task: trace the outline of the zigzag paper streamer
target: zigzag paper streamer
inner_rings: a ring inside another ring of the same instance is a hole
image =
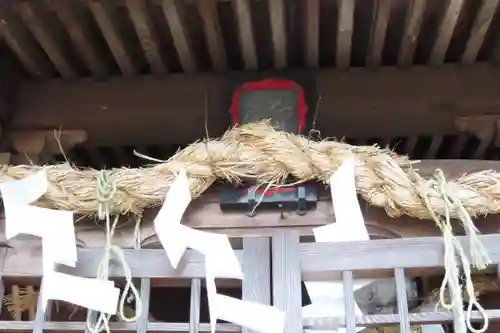
[[[10,239],[20,234],[28,234],[40,237],[42,241],[43,257],[43,277],[41,297],[42,301],[42,308],[44,312],[49,299],[65,301],[95,310],[108,313],[116,313],[119,291],[111,281],[104,281],[79,277],[61,273],[55,271],[55,265],[60,264],[75,267],[77,259],[77,252],[73,216],[72,211],[53,210],[29,205],[40,198],[48,189],[47,172],[43,170],[24,179],[0,183],[0,188],[5,210],[5,228],[6,238]]]
[[[184,170],[177,177],[167,193],[165,201],[154,222],[157,234],[174,269],[177,268],[179,262],[187,248],[193,249],[205,255],[205,260],[207,291],[209,306],[211,330],[215,332],[217,318],[221,319],[264,333],[281,333],[284,329],[284,313],[274,307],[241,300],[216,293],[215,278],[234,278],[243,279],[243,273],[234,252],[226,235],[205,232],[193,229],[180,224],[183,214],[191,201],[188,180]]]

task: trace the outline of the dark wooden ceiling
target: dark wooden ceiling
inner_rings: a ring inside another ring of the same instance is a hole
[[[6,43],[20,61],[30,77],[48,78],[61,77],[68,78],[89,76],[104,77],[117,75],[128,76],[151,73],[156,74],[256,69],[315,67],[335,67],[345,70],[352,66],[374,68],[381,66],[398,66],[405,69],[415,64],[435,66],[448,62],[470,65],[476,62],[500,62],[500,47],[499,0],[107,0],[3,0],[0,32]]]

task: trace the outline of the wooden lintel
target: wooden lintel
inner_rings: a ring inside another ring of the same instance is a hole
[[[223,74],[198,74],[188,75],[172,74],[165,77],[141,76],[136,79],[118,78],[105,82],[97,82],[91,78],[68,83],[61,79],[42,83],[25,82],[21,87],[19,99],[19,108],[13,119],[13,129],[81,129],[88,133],[88,143],[101,146],[124,145],[137,146],[162,143],[175,144],[187,144],[206,136],[205,125],[205,109],[207,117],[208,128],[211,138],[220,135],[231,125],[228,111],[232,92],[242,82],[256,79],[252,71]],[[500,113],[500,96],[497,90],[500,83],[500,69],[480,65],[464,68],[446,65],[431,69],[415,66],[410,71],[400,71],[395,68],[383,67],[376,71],[352,68],[348,73],[331,70],[302,70],[282,72],[269,72],[268,76],[287,77],[302,85],[309,103],[309,110],[313,110],[318,92],[323,92],[316,126],[324,137],[361,137],[365,138],[422,135],[453,135],[459,133],[454,123],[456,117]],[[129,121],[141,115],[141,122]],[[209,105],[205,104],[207,94]]]

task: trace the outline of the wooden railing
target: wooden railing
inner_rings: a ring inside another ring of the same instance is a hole
[[[244,238],[242,250],[235,250],[245,275],[242,286],[242,299],[267,304],[272,304],[286,312],[285,333],[298,333],[308,329],[332,329],[345,325],[347,333],[355,332],[356,326],[368,327],[394,325],[399,325],[401,333],[409,333],[411,325],[454,322],[452,312],[425,312],[413,313],[409,310],[407,302],[406,276],[417,276],[435,273],[443,268],[443,246],[441,238],[417,238],[338,243],[301,243],[297,231],[279,231],[270,238]],[[133,278],[141,281],[140,296],[143,306],[141,317],[135,323],[115,322],[110,323],[111,331],[162,332],[210,332],[209,323],[200,323],[200,301],[201,285],[205,275],[205,267],[203,255],[187,250],[177,270],[172,268],[163,249],[123,250]],[[191,279],[190,322],[153,322],[148,319],[152,279]],[[354,316],[354,305],[353,279],[360,277],[382,277],[393,276],[396,281],[398,313]],[[302,318],[302,294],[301,281],[332,280],[343,281],[345,297],[345,317]],[[23,250],[11,248],[1,248],[0,272],[4,278],[38,278],[42,276],[41,250]],[[52,321],[49,316],[50,310],[38,310],[34,321],[0,321],[0,331],[23,332],[32,330],[36,332],[50,331],[84,332],[86,323],[79,321]],[[88,277],[95,276],[99,259],[102,253],[102,249],[79,249],[77,267],[71,270],[72,274]],[[496,270],[500,260],[500,234],[482,235],[481,239],[493,262],[491,270]],[[229,323],[219,323],[216,332],[254,332]],[[109,277],[116,278],[122,277],[121,269],[112,262]],[[486,311],[491,321],[500,320],[500,308]],[[481,320],[480,313],[473,312],[472,321]],[[462,244],[467,250],[467,240],[461,237]]]
[[[210,332],[210,327],[208,323],[200,323],[200,304],[201,282],[205,277],[205,263],[203,255],[191,250],[187,250],[176,271],[171,266],[163,249],[143,249],[139,250],[124,250],[126,260],[130,267],[132,278],[141,280],[140,295],[143,306],[140,318],[135,323],[117,322],[110,322],[110,328],[111,332],[134,331],[141,333],[154,331],[159,332]],[[242,284],[242,299],[270,305],[271,300],[270,253],[270,243],[269,238],[254,238],[243,240],[242,250],[235,250],[237,256],[240,261],[245,278]],[[148,319],[152,279],[166,279],[164,278],[185,279],[191,279],[190,321],[176,323],[168,322],[152,322]],[[0,258],[4,258],[0,268],[4,278],[38,278],[42,276],[41,251],[25,251],[17,249],[1,248]],[[69,321],[65,322],[51,321],[38,305],[35,321],[0,321],[0,331],[19,332],[33,331],[38,333],[44,331],[84,332],[86,326],[85,322]],[[77,266],[69,272],[78,276],[91,277],[95,276],[98,262],[102,255],[102,249],[79,249]],[[217,327],[217,332],[239,332],[250,333],[251,331],[232,324],[220,323]],[[112,263],[110,270],[110,278],[116,278],[123,277],[121,269]],[[5,289],[2,285],[2,297]],[[46,310],[47,314],[51,311]]]
[[[405,275],[423,275],[432,273],[432,270],[443,268],[443,243],[440,237],[364,241],[362,242],[328,243],[300,243],[299,236],[295,231],[283,231],[273,236],[272,245],[273,297],[274,305],[287,312],[285,333],[296,333],[303,332],[304,328],[331,329],[345,325],[347,333],[356,333],[356,326],[383,326],[399,324],[401,333],[411,333],[410,325],[433,323],[446,323],[454,320],[452,312],[442,312],[410,313],[407,302]],[[353,277],[379,277],[388,275],[394,277],[396,282],[398,314],[379,314],[356,317],[354,313]],[[301,281],[333,279],[342,280],[344,287],[345,318],[328,317],[302,319],[302,308]],[[489,253],[495,268],[500,262],[500,234],[481,236],[481,240]],[[500,309],[485,310],[491,322],[500,319]],[[476,321],[483,319],[478,312],[474,310],[471,320]],[[467,252],[468,243],[464,237],[459,238]]]

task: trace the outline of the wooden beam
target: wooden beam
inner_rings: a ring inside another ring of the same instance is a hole
[[[48,31],[46,27],[33,7],[34,4],[27,2],[20,2],[16,7],[22,19],[33,34],[39,43],[62,76],[68,78],[76,77],[77,75],[65,54],[63,53],[63,49],[55,39],[52,34]]]
[[[134,26],[142,48],[147,59],[154,74],[164,74],[168,72],[168,69],[161,52],[161,47],[158,40],[156,32],[150,18],[147,8],[147,2],[143,0],[126,0],[126,6]]]
[[[438,29],[437,36],[432,49],[429,60],[429,64],[433,66],[438,66],[443,64],[445,59],[446,53],[448,49],[459,16],[462,10],[463,4],[466,2],[463,0],[450,0],[443,16],[440,24]]]
[[[171,32],[174,43],[181,65],[186,73],[193,73],[197,71],[197,67],[195,55],[191,43],[191,39],[188,33],[187,27],[184,21],[183,4],[176,0],[164,0],[162,4],[162,8]]]
[[[205,262],[204,255],[192,250],[188,250],[184,255],[178,268],[173,270],[164,249],[152,249],[130,250],[124,250],[125,259],[130,267],[132,278],[205,278]],[[43,276],[42,263],[42,252],[40,248],[38,249],[31,248],[26,250],[20,249],[7,249],[7,253],[5,259],[2,271],[2,277],[15,277],[34,278]],[[95,277],[97,267],[102,255],[102,248],[97,248],[93,249],[78,249],[78,260],[75,268],[63,267],[61,271],[71,274],[84,277]],[[124,276],[121,267],[110,265],[110,278]],[[235,250],[236,255],[241,265],[242,255],[242,250]]]
[[[80,15],[76,13],[73,6],[67,0],[58,0],[53,2],[57,14],[67,31],[79,54],[93,74],[98,77],[103,77],[107,76],[108,72],[107,66],[100,56],[93,42],[88,30],[86,28],[86,24]]]
[[[338,279],[340,271],[365,271],[388,270],[398,267],[408,269],[419,269],[444,267],[443,244],[443,237],[429,237],[427,238],[420,238],[364,241],[329,243],[306,243],[300,244],[299,249],[302,276],[305,280],[309,279],[324,278],[328,275],[330,279]],[[480,240],[488,253],[493,265],[500,264],[500,249],[497,245],[500,241],[500,234],[478,236]],[[466,250],[469,244],[467,236],[457,237]],[[397,256],[387,254],[391,253],[397,253]]]
[[[344,70],[348,69],[350,65],[351,59],[352,38],[354,21],[355,0],[338,0],[339,2],[336,47],[336,64],[337,68]]]
[[[250,4],[250,0],[236,0],[233,2],[236,18],[238,23],[239,41],[242,51],[243,58],[246,70],[253,70],[258,68],[258,64],[255,40],[253,28],[251,9]]]
[[[285,5],[284,0],[268,0],[269,8],[269,12],[273,45],[274,59],[274,64],[275,68],[281,69],[287,67],[287,40],[285,16]]]
[[[462,64],[467,65],[471,65],[475,63],[479,51],[483,44],[486,35],[490,27],[498,6],[499,0],[483,0],[478,14],[475,20],[468,39],[465,50],[462,56],[461,60]]]
[[[226,51],[222,35],[217,8],[217,4],[216,0],[199,0],[198,5],[199,10],[204,26],[204,31],[209,51],[212,61],[213,68],[218,71],[225,71],[227,67]]]
[[[26,82],[21,86],[18,111],[14,116],[12,129],[57,129],[63,124],[63,129],[79,129],[88,132],[88,146],[96,146],[164,144],[187,144],[206,136],[205,127],[205,94],[209,95],[207,109],[210,136],[220,136],[230,125],[228,98],[236,87],[235,82],[255,79],[255,72],[242,72],[223,75],[211,74],[182,75],[174,74],[165,77],[143,76],[136,80],[119,78],[106,82],[96,82],[92,79],[82,79],[70,84],[61,80],[53,80],[41,84]],[[455,134],[460,133],[454,123],[458,116],[475,116],[487,114],[500,114],[500,96],[496,88],[500,83],[500,69],[479,65],[468,68],[458,68],[446,65],[435,69],[416,67],[409,71],[400,71],[396,68],[382,68],[376,72],[354,68],[345,73],[332,70],[307,70],[280,72],[268,72],[267,76],[288,77],[293,79],[304,87],[306,96],[315,96],[318,91],[329,92],[322,97],[317,126],[324,137],[383,137],[420,135],[424,136]],[[141,122],[129,122],[130,118],[141,114]],[[179,122],[191,124],[189,126],[173,126]],[[109,128],[120,128],[120,131],[109,131]],[[96,126],[95,119],[99,119],[100,126]],[[122,117],[115,117],[118,111]]]
[[[44,323],[44,330],[49,331],[55,331],[55,330],[67,332],[81,332],[85,330],[86,322],[68,321],[52,321]],[[189,323],[155,322],[150,322],[148,325],[148,330],[153,330],[156,332],[189,332]],[[0,328],[13,332],[21,332],[32,331],[34,327],[34,321],[15,321],[9,320],[7,321],[0,321]],[[109,325],[110,331],[117,332],[128,332],[137,330],[138,324],[134,322],[133,323],[121,322],[110,322]],[[216,332],[231,333],[241,333],[241,327],[237,325],[224,323],[218,323],[216,327]],[[207,333],[211,332],[210,323],[199,323],[199,332]]]
[[[412,65],[413,59],[417,44],[417,41],[420,34],[421,28],[427,0],[410,0],[407,11],[403,36],[398,56],[398,65],[400,68],[407,69]]]
[[[319,62],[319,41],[320,37],[319,32],[320,2],[319,0],[304,0],[305,10],[304,14],[304,18],[306,26],[306,36],[305,40],[306,48],[306,63],[308,67],[317,67]]]
[[[92,0],[86,0],[86,2],[92,12],[109,47],[123,75],[128,76],[135,75],[137,72],[125,41],[117,28],[113,22],[117,22],[113,19],[115,15],[114,11],[115,9],[109,1],[109,0],[96,1]]]
[[[387,27],[388,25],[391,8],[391,0],[375,0],[375,9],[372,24],[369,44],[367,52],[367,60],[366,58],[367,67],[371,68],[371,69],[379,67],[381,64],[382,55],[385,43]]]

